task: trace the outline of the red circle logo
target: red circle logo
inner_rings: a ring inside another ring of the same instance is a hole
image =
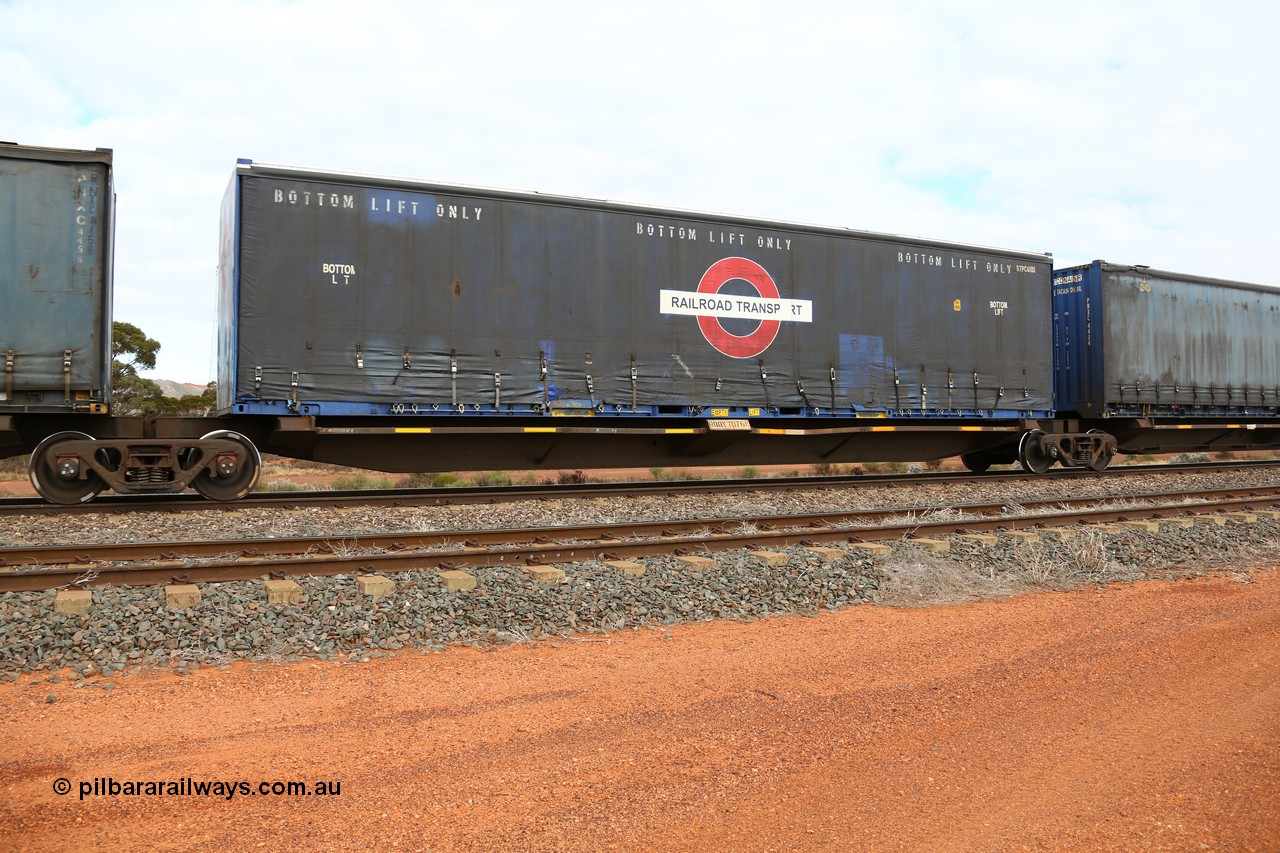
[[[707,341],[716,349],[727,356],[742,359],[754,357],[765,351],[774,340],[781,326],[780,320],[762,319],[754,331],[744,336],[735,335],[725,330],[718,317],[700,314],[697,318],[699,327]],[[754,261],[739,257],[730,257],[716,262],[702,276],[697,289],[699,293],[717,295],[721,287],[730,280],[741,279],[752,285],[762,299],[779,299],[780,294],[775,282],[766,270]]]

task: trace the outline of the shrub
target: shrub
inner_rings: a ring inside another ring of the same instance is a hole
[[[452,473],[420,472],[408,475],[401,480],[399,484],[400,488],[449,488],[470,486],[471,482]]]
[[[337,466],[327,463],[311,460],[293,458],[285,461],[290,465],[296,468],[310,470],[318,470],[339,471],[344,470],[344,466]]]
[[[367,472],[358,472],[350,475],[338,477],[333,480],[332,486],[333,490],[354,490],[389,489],[394,487],[394,482],[388,477],[371,474]]]
[[[262,485],[255,490],[262,492],[289,492],[316,491],[315,487],[301,484],[288,480],[276,480]]]
[[[1153,464],[1157,461],[1155,456],[1151,454],[1144,454],[1140,455],[1127,455],[1121,462],[1121,464],[1130,465],[1148,465]]]

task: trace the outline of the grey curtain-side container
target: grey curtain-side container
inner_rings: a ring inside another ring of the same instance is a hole
[[[1044,416],[1052,407],[1049,256],[840,229],[394,178],[341,174],[240,161],[223,202],[220,267],[219,409],[238,413],[326,415],[492,415],[874,417],[944,420]]]
[[[1096,261],[1090,264],[1054,271],[1054,353],[1059,409],[1092,417],[1174,417],[1182,419],[1276,414],[1280,409],[1280,290],[1264,286]]]

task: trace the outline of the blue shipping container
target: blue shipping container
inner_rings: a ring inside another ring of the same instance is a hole
[[[1241,415],[1276,415],[1280,406],[1280,289],[1096,261],[1088,265],[1055,270],[1053,283],[1054,365],[1058,411],[1093,417],[1231,417]]]
[[[0,308],[0,412],[59,411],[72,408],[102,411],[109,396],[111,355],[112,246],[114,205],[111,150],[83,151],[20,146],[0,143]]]

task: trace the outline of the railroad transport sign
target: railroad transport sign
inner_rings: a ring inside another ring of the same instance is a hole
[[[721,353],[732,358],[750,358],[761,354],[772,344],[783,322],[812,322],[812,303],[808,300],[783,299],[774,280],[761,264],[746,258],[732,257],[715,262],[701,278],[695,293],[663,289],[660,293],[660,312],[666,314],[689,315],[697,317],[699,328],[707,342]],[[738,336],[727,330],[722,322],[723,317],[760,321],[753,332]],[[720,292],[726,283],[739,280],[748,283],[757,295],[725,295]]]

